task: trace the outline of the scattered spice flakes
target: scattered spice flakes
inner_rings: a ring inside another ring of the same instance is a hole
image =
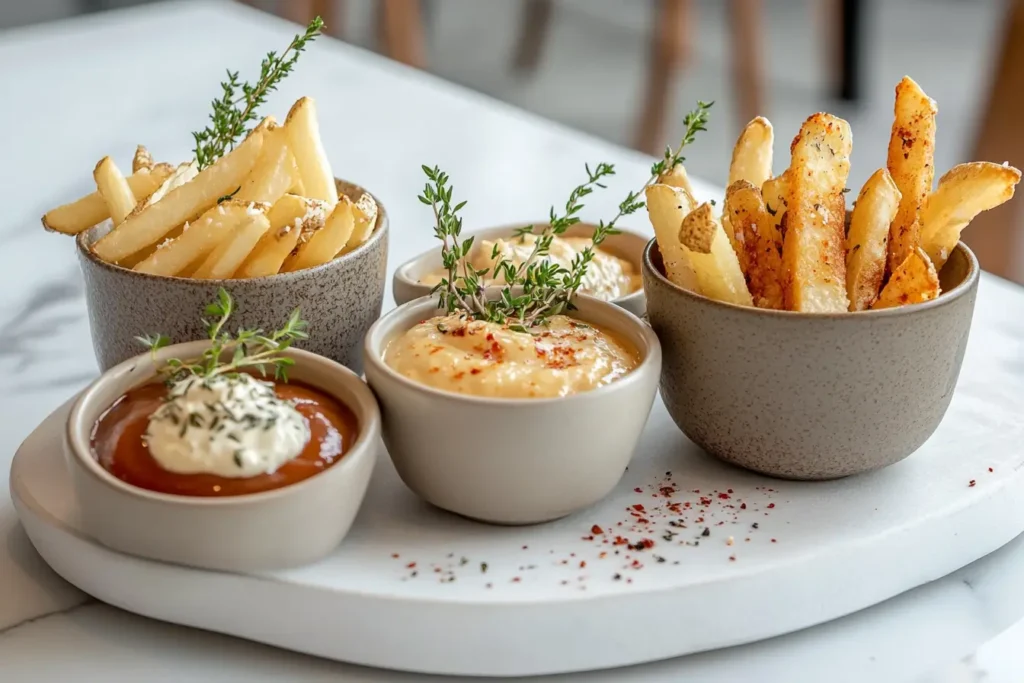
[[[520,583],[521,581],[521,577],[515,576],[517,577],[513,577],[511,580],[512,583]]]
[[[976,480],[972,479],[971,481],[970,479],[968,486],[971,487],[975,487],[976,485]]]
[[[416,562],[411,562],[406,565],[406,568],[411,569],[412,569],[416,568],[417,564]]]
[[[604,535],[604,530],[599,525],[595,524],[591,528],[591,533],[596,536],[597,535]]]
[[[995,470],[991,467],[989,467],[988,470],[989,473],[993,473],[994,471]]]
[[[736,561],[736,556],[734,555],[730,555],[729,558],[729,560],[733,562]]]
[[[391,556],[393,559],[397,559],[399,558],[399,554],[397,553],[392,553]]]

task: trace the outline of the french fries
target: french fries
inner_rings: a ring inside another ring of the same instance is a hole
[[[235,191],[249,172],[258,157],[263,143],[264,133],[257,128],[232,151],[202,171],[192,180],[170,191],[164,198],[125,220],[93,246],[94,254],[109,262],[116,263],[161,240],[178,225],[193,220],[223,197]]]
[[[887,170],[879,169],[870,177],[861,190],[857,198],[846,240],[846,272],[847,294],[850,302],[849,311],[859,311],[868,309],[879,295],[886,268],[889,228],[898,210],[901,194]]]
[[[326,215],[326,202],[288,194],[274,204],[267,215],[270,225],[269,230],[265,233],[236,273],[236,277],[247,278],[268,276],[278,273],[286,259],[292,252],[303,234],[308,235],[323,227]]]
[[[696,273],[686,250],[679,241],[679,231],[684,218],[696,208],[696,203],[691,194],[685,189],[657,183],[650,186],[645,190],[646,204],[650,220],[655,232],[658,246],[663,260],[666,275],[671,282],[692,292],[701,293]]]
[[[270,226],[268,219],[262,211],[248,208],[246,215],[238,226],[232,232],[207,258],[191,276],[196,279],[226,279],[232,277]]]
[[[679,232],[679,239],[687,254],[696,274],[701,293],[716,300],[740,305],[753,306],[752,299],[735,253],[720,222],[714,217],[710,204],[704,203],[688,214],[682,223]]]
[[[739,181],[745,181],[759,188],[772,177],[772,160],[774,136],[772,127],[769,121],[762,117],[755,117],[743,130],[734,148],[729,171],[728,187]]]
[[[894,118],[888,149],[887,168],[901,194],[899,210],[891,225],[888,246],[888,271],[893,272],[919,244],[919,211],[933,187],[937,106],[911,78],[905,76],[896,87]]]
[[[683,189],[692,197],[694,193],[690,180],[683,164],[679,163],[664,171],[657,179],[657,183],[660,184]]]
[[[295,182],[298,172],[294,158],[288,146],[287,134],[284,128],[278,127],[266,133],[263,148],[255,167],[234,197],[242,201],[258,201],[273,204],[284,195]]]
[[[347,196],[341,195],[340,199],[331,211],[322,228],[313,234],[309,240],[300,246],[295,254],[286,261],[283,267],[283,271],[291,271],[314,267],[330,261],[347,245],[355,226],[354,206]]]
[[[295,159],[302,185],[304,196],[325,201],[331,206],[338,202],[337,186],[319,135],[315,103],[311,98],[303,97],[294,104],[288,115],[284,126],[287,132],[288,145]]]
[[[936,269],[941,269],[959,240],[961,231],[981,212],[997,207],[1012,198],[1017,184],[1021,178],[1021,172],[1015,168],[988,162],[974,162],[957,165],[940,178],[937,189],[926,200],[920,215],[920,233],[921,245]]]
[[[136,199],[127,181],[110,157],[108,156],[100,160],[94,170],[94,178],[100,195],[106,205],[111,218],[115,226],[121,223],[135,207]]]
[[[44,215],[41,221],[45,229],[71,235],[75,235],[106,220],[111,217],[103,198],[98,191],[66,204],[51,210]],[[134,197],[148,197],[171,174],[172,168],[165,164],[160,164],[149,170],[142,169],[126,179]]]
[[[783,249],[783,279],[787,309],[806,312],[846,312],[849,305],[846,292],[844,241],[845,235],[845,200],[843,192],[848,175],[852,145],[852,135],[848,122],[828,114],[820,113],[809,117],[791,146],[792,162],[786,230]]]
[[[924,251],[919,248],[910,254],[894,272],[873,305],[871,309],[883,309],[923,302],[936,298],[940,292],[940,286],[936,269]]]
[[[763,308],[783,309],[784,302],[781,278],[782,272],[782,238],[766,210],[759,189],[746,180],[739,180],[729,186],[726,193],[723,217],[728,216],[730,224],[735,231],[740,248],[736,252],[755,306]]]
[[[765,209],[771,219],[773,228],[784,238],[785,234],[788,206],[789,186],[791,174],[788,169],[780,175],[765,181],[762,186],[762,198],[765,205]]]
[[[249,204],[232,200],[228,200],[209,209],[199,218],[182,231],[180,236],[157,248],[151,255],[134,266],[133,270],[154,275],[171,276],[182,276],[190,265],[202,261],[231,235],[248,215]]]
[[[363,193],[353,206],[354,226],[351,236],[341,253],[347,253],[355,249],[368,239],[376,225],[378,210],[376,202],[369,194]]]
[[[142,145],[138,145],[132,163],[132,172],[136,173],[144,169],[151,169],[154,165],[154,160],[146,147]]]
[[[135,211],[136,213],[160,200],[172,190],[192,180],[198,173],[198,165],[194,161],[181,164],[146,198],[136,206]]]

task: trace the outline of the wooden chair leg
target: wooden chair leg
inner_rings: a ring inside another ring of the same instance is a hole
[[[659,0],[647,77],[646,93],[634,140],[634,146],[641,151],[651,154],[658,154],[663,137],[666,117],[669,101],[669,89],[676,71],[686,59],[688,43],[687,37],[688,20],[691,9],[690,0]]]
[[[516,70],[523,71],[532,71],[536,69],[539,63],[543,46],[546,42],[550,29],[553,6],[553,0],[525,0],[521,19],[517,44],[513,65]]]
[[[345,0],[313,0],[310,15],[310,20],[316,16],[320,16],[324,23],[324,32],[329,35],[340,38],[344,35],[344,30]]]
[[[391,58],[417,68],[423,68],[425,61],[425,54],[423,20],[421,11],[420,0],[378,0],[378,37],[379,45],[383,52]]]
[[[729,6],[729,18],[732,42],[733,61],[732,66],[734,91],[737,103],[737,111],[741,127],[757,116],[764,114],[764,82],[762,64],[762,50],[761,29],[763,25],[762,0],[731,0]]]
[[[1007,161],[1019,168],[1024,167],[1024,134],[1020,127],[1020,113],[1024,104],[1024,0],[1014,0],[1009,7],[1003,31],[1002,44],[990,89],[987,105],[980,121],[973,159],[1000,162]],[[976,253],[983,269],[1024,284],[1024,247],[1021,200],[1017,197],[996,209],[980,214],[964,233],[964,239]]]
[[[279,0],[276,4],[278,14],[285,19],[304,26],[315,16],[313,13],[313,3],[309,0]]]

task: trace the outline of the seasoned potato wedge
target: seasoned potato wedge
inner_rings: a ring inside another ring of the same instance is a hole
[[[893,273],[871,309],[882,309],[924,302],[936,298],[940,293],[939,279],[935,268],[924,251],[918,248],[907,257],[904,261]]]
[[[377,204],[369,194],[363,193],[353,206],[354,226],[351,236],[341,253],[346,253],[352,251],[366,241],[372,233],[376,225],[378,210]]]
[[[852,147],[852,134],[848,122],[829,114],[818,113],[807,119],[791,146],[791,174],[783,252],[783,276],[786,306],[790,310],[809,312],[842,312],[848,309],[845,268],[845,199],[843,191],[848,177]]]
[[[650,221],[654,229],[658,246],[668,279],[675,284],[696,293],[701,293],[696,274],[686,250],[679,241],[679,233],[683,220],[696,206],[696,202],[688,191],[682,188],[658,183],[649,186],[645,191],[647,209]]]
[[[898,209],[901,196],[900,192],[886,169],[878,169],[868,180],[862,188],[857,198],[846,240],[847,258],[847,294],[850,301],[849,311],[859,311],[868,309],[878,296],[885,275],[889,229]]]
[[[709,203],[703,203],[683,219],[679,232],[679,238],[695,271],[700,290],[703,295],[724,302],[748,306],[754,305],[735,253],[720,222],[715,217]]]
[[[763,308],[782,309],[784,305],[782,282],[782,239],[765,209],[760,190],[744,179],[731,184],[726,193],[723,217],[728,216],[730,224],[735,231],[740,248],[737,253],[754,305]]]

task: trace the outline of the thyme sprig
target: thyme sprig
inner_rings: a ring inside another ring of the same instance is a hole
[[[199,170],[210,165],[232,148],[240,137],[251,130],[251,124],[259,119],[257,109],[265,103],[268,96],[293,69],[300,55],[311,41],[321,34],[324,21],[317,15],[309,24],[303,34],[298,34],[280,55],[275,52],[269,52],[261,63],[260,76],[255,85],[240,81],[238,71],[227,71],[227,80],[221,83],[222,94],[219,98],[212,101],[211,124],[201,131],[192,133],[195,143],[194,154]]]
[[[282,328],[266,335],[262,329],[240,329],[233,335],[224,328],[235,309],[231,295],[223,288],[219,288],[217,300],[205,307],[205,315],[212,319],[203,321],[211,343],[201,356],[191,359],[170,358],[165,361],[159,371],[170,384],[191,376],[206,379],[218,376],[233,376],[243,369],[254,369],[264,376],[271,372],[276,380],[287,381],[287,370],[294,364],[294,360],[281,354],[296,341],[307,339],[306,322],[302,319],[298,307],[294,310]],[[135,338],[154,354],[172,342],[165,334],[155,334]],[[230,353],[228,361],[221,359]]]

